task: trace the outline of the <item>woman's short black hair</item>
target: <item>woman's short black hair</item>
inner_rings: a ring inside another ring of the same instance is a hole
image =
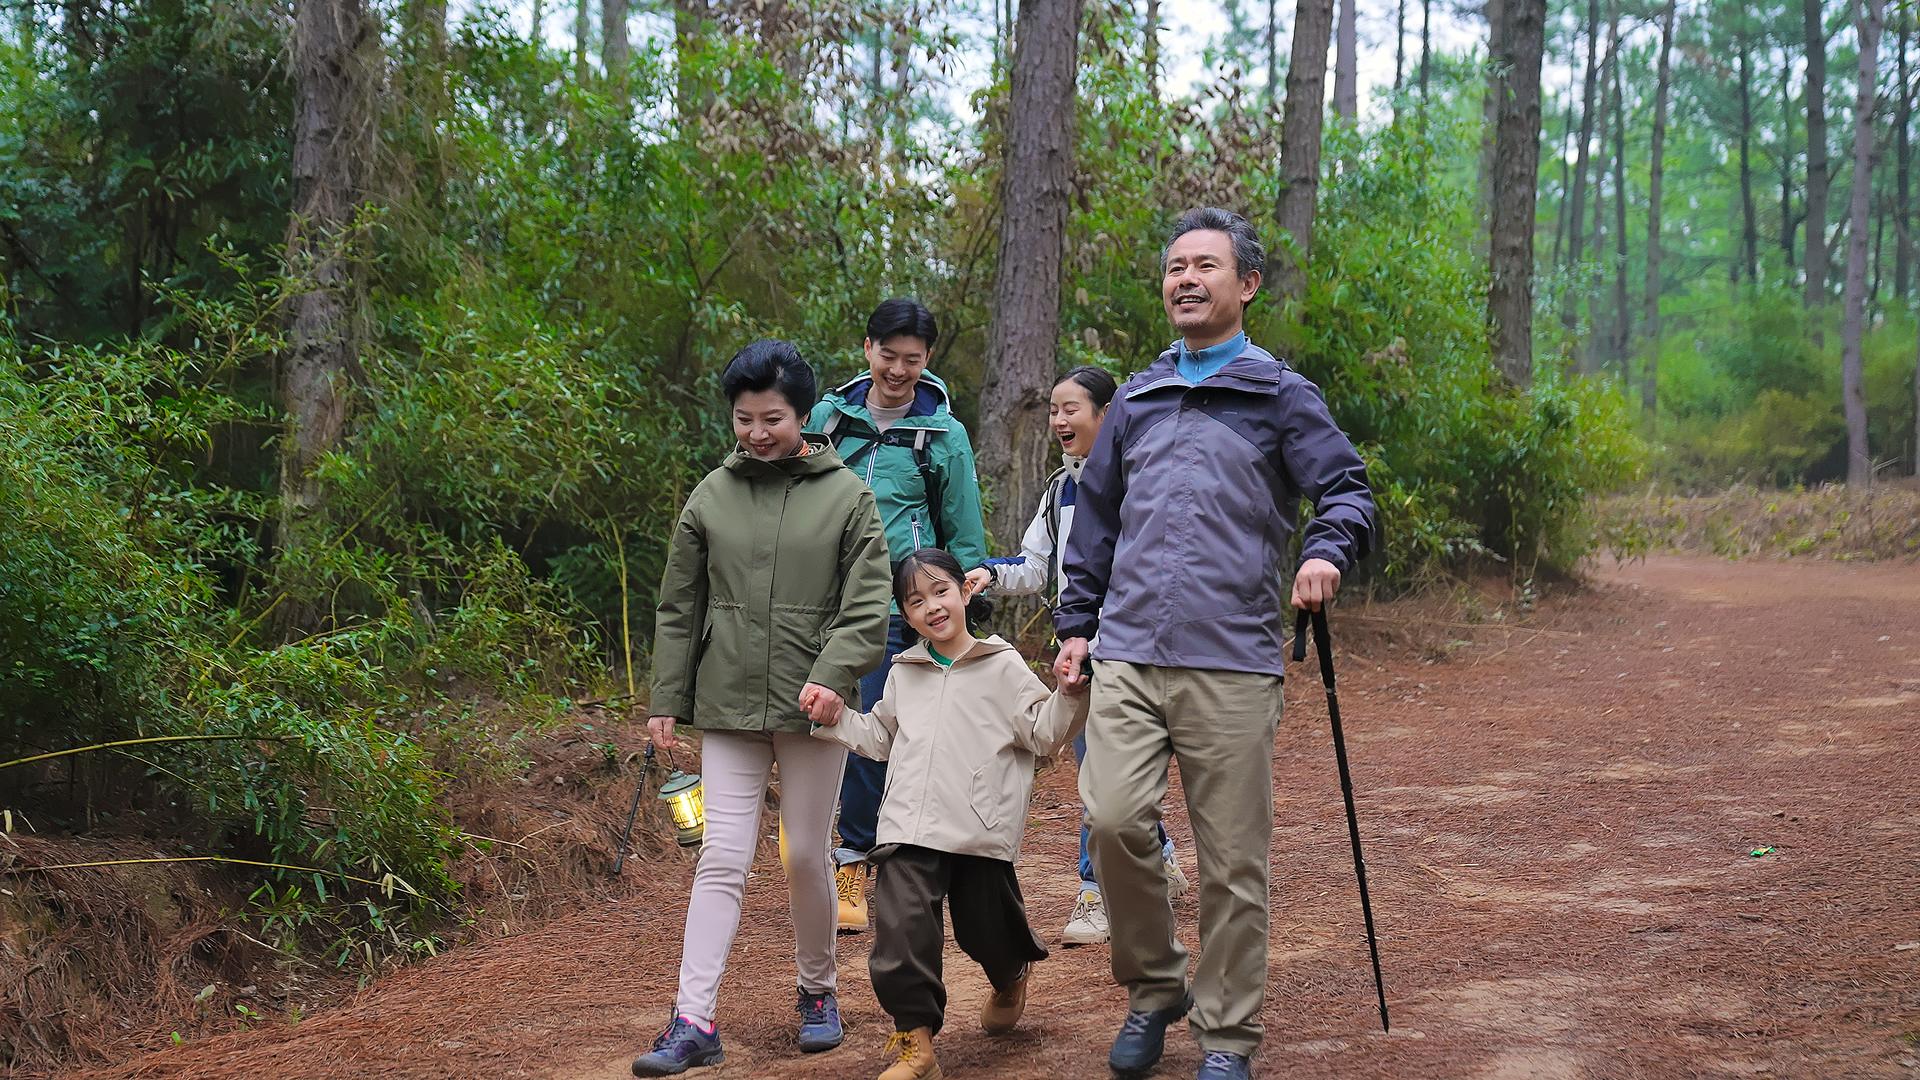
[[[884,301],[873,311],[866,324],[866,338],[877,345],[893,337],[904,335],[918,338],[923,341],[928,350],[932,350],[938,339],[938,329],[933,314],[915,299],[898,297]]]
[[[1103,409],[1109,405],[1117,391],[1116,381],[1109,371],[1095,365],[1082,365],[1074,368],[1056,379],[1055,386],[1068,381],[1076,382],[1087,392],[1096,409]]]
[[[791,342],[774,339],[764,339],[753,342],[739,351],[728,364],[722,376],[722,386],[730,405],[743,393],[776,390],[792,405],[798,418],[804,423],[818,399],[817,381],[814,371]]]
[[[936,547],[922,547],[912,552],[893,567],[893,590],[896,601],[904,610],[907,597],[918,574],[929,572],[944,575],[955,581],[957,587],[964,587],[965,572],[958,560],[946,550]],[[991,614],[992,605],[984,596],[976,594],[966,607],[966,618],[969,631],[984,624]],[[918,636],[909,623],[907,630],[910,636]]]

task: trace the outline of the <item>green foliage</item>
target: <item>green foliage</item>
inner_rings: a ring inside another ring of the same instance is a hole
[[[931,90],[868,75],[859,50],[807,49],[811,66],[788,70],[731,8],[681,57],[670,40],[641,41],[619,87],[518,34],[506,11],[482,6],[454,26],[445,63],[408,51],[381,127],[377,188],[349,243],[361,271],[348,437],[319,467],[328,523],[316,542],[278,551],[281,412],[274,381],[295,282],[271,272],[285,227],[290,109],[279,22],[222,0],[119,3],[128,31],[79,64],[62,48],[6,57],[0,119],[0,539],[0,699],[12,744],[42,746],[136,734],[239,734],[249,738],[151,753],[134,770],[153,790],[190,804],[211,848],[379,880],[392,873],[431,897],[450,891],[446,774],[514,767],[519,745],[575,696],[644,661],[665,530],[688,492],[730,447],[716,376],[734,350],[759,335],[794,339],[830,384],[856,371],[863,318],[880,298],[912,293],[938,312],[945,330],[934,360],[967,420],[991,369],[986,344],[998,252],[1005,71],[973,98],[979,124],[957,124]],[[1591,547],[1586,500],[1635,476],[1641,452],[1611,388],[1547,375],[1531,392],[1513,393],[1489,363],[1476,181],[1480,65],[1440,57],[1430,102],[1402,98],[1399,124],[1329,131],[1320,223],[1301,303],[1257,302],[1249,329],[1318,383],[1367,456],[1383,507],[1383,553],[1369,572],[1384,591],[1436,582],[1474,559],[1506,559],[1521,576],[1574,565]],[[1183,100],[1150,90],[1138,21],[1096,4],[1083,51],[1059,361],[1138,371],[1169,341],[1156,260],[1175,214],[1198,203],[1233,206],[1273,236],[1276,117],[1255,92],[1225,77]],[[350,924],[337,956],[393,931],[400,915],[335,879],[277,872],[256,896],[256,916],[289,936],[309,932],[319,903]],[[1738,353],[1711,360],[1712,379],[1767,382],[1799,361]],[[914,26],[916,63],[955,62],[956,30]],[[1760,399],[1759,390],[1714,406],[1716,422]],[[855,35],[822,10],[820,33]]]

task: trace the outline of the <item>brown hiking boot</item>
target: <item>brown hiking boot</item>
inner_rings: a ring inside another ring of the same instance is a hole
[[[880,1075],[879,1080],[941,1080],[943,1074],[934,1054],[931,1030],[924,1026],[908,1032],[896,1032],[891,1035],[884,1052],[895,1061]]]
[[[982,1029],[989,1034],[1002,1034],[1013,1030],[1023,1015],[1031,969],[1031,963],[1022,968],[1018,976],[1011,986],[1005,990],[994,989],[985,1003],[981,1015]]]

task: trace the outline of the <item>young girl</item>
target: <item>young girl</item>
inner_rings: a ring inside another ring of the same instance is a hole
[[[877,865],[870,974],[876,997],[897,1025],[886,1050],[895,1059],[880,1080],[925,1080],[942,1075],[931,1045],[944,1020],[942,901],[952,913],[954,942],[983,968],[993,989],[981,1015],[982,1028],[993,1035],[1013,1029],[1023,1012],[1030,964],[1048,955],[1028,924],[1013,866],[1024,831],[1036,757],[1052,756],[1086,723],[1086,693],[1050,693],[1012,646],[997,636],[977,640],[968,629],[968,604],[973,595],[958,560],[942,549],[920,548],[898,564],[892,579],[901,614],[922,640],[898,655],[880,701],[865,715],[850,709],[812,734],[843,744],[858,755],[890,762],[871,860]]]
[[[989,589],[996,595],[1045,595],[1051,600],[1064,584],[1063,552],[1072,526],[1080,472],[1097,439],[1117,384],[1112,375],[1097,366],[1083,365],[1059,377],[1052,390],[1049,411],[1050,427],[1063,451],[1063,466],[1050,477],[1041,503],[1023,537],[1020,556],[990,559],[969,573],[968,581],[978,591]],[[1080,838],[1078,899],[1062,934],[1063,946],[1104,944],[1109,939],[1108,921],[1090,857],[1088,830],[1083,821]],[[1158,832],[1171,896],[1179,898],[1190,885],[1178,864],[1173,843],[1162,825]],[[1085,735],[1074,740],[1076,758],[1085,759]]]

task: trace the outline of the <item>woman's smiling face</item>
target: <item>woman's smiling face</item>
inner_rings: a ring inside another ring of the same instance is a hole
[[[741,446],[754,458],[769,460],[785,457],[797,449],[802,439],[800,419],[791,402],[775,388],[761,391],[744,391],[735,398],[732,408],[733,431]]]
[[[1082,458],[1089,454],[1097,437],[1106,408],[1095,404],[1087,389],[1077,379],[1069,378],[1058,382],[1053,388],[1049,408],[1050,428],[1066,454]]]

